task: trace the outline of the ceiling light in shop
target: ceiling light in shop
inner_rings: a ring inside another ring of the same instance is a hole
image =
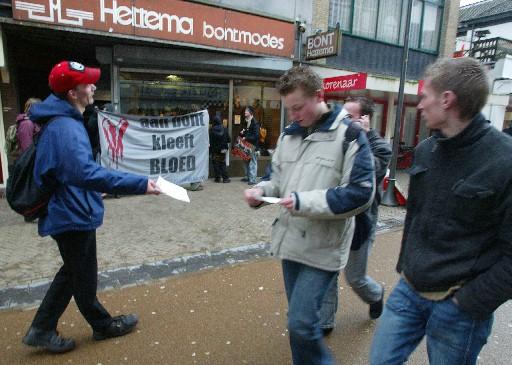
[[[180,76],[171,74],[167,76],[166,75],[166,79],[169,81],[180,81],[182,80]]]

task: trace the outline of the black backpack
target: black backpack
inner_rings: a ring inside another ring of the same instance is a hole
[[[36,148],[39,137],[43,132],[49,121],[43,127],[37,136],[35,136],[33,144],[26,150],[22,153],[15,163],[12,173],[7,180],[6,187],[6,198],[8,203],[13,210],[18,213],[29,219],[41,218],[47,215],[47,208],[49,200],[55,189],[53,184],[41,188],[37,186],[33,174],[36,156]]]

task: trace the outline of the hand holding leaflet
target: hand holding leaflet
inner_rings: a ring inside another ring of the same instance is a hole
[[[159,176],[156,183],[157,187],[160,189],[162,193],[167,195],[175,199],[186,202],[191,203],[187,193],[186,189],[167,181],[160,176]]]
[[[262,196],[260,197],[255,197],[255,199],[265,202],[269,203],[270,204],[278,204],[281,200],[281,198],[272,197],[268,197]]]

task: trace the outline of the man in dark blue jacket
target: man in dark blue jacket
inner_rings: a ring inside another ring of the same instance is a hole
[[[86,67],[76,62],[63,61],[53,67],[49,77],[49,85],[53,93],[41,103],[31,109],[31,115],[34,121],[44,125],[37,144],[34,176],[38,185],[55,187],[48,205],[48,214],[39,220],[39,235],[50,236],[56,241],[64,263],[49,288],[23,341],[27,345],[41,347],[51,352],[63,352],[72,350],[75,346],[74,340],[60,337],[56,330],[59,319],[73,296],[80,311],[92,328],[95,341],[125,335],[133,329],[137,322],[137,316],[132,314],[112,317],[96,298],[97,280],[96,229],[102,224],[104,211],[101,193],[142,194],[158,194],[159,191],[154,182],[146,177],[105,169],[95,163],[82,116],[86,106],[92,104],[96,83],[100,76],[100,69]]]
[[[369,255],[375,238],[376,227],[378,219],[378,206],[380,202],[380,193],[379,188],[386,174],[392,153],[390,145],[375,130],[370,128],[370,121],[374,112],[374,102],[364,96],[350,97],[345,101],[344,108],[353,119],[360,124],[368,139],[374,160],[376,184],[377,188],[374,200],[370,208],[355,217],[355,230],[348,261],[344,271],[347,282],[360,298],[369,305],[369,315],[372,320],[381,316],[383,308],[384,289],[381,285],[368,275],[367,271]],[[320,312],[321,327],[326,336],[334,329],[336,312],[338,307],[338,280],[333,280],[330,285],[324,298]]]
[[[494,312],[500,305],[512,298],[512,161],[512,139],[491,126],[480,112],[485,104],[489,91],[489,85],[484,67],[472,58],[439,59],[426,70],[424,86],[418,106],[428,128],[434,130],[433,136],[420,143],[415,149],[410,181],[405,224],[397,270],[402,276],[388,299],[373,339],[370,357],[370,365],[391,364],[402,364],[425,336],[430,364],[475,364],[482,348],[491,332]]]

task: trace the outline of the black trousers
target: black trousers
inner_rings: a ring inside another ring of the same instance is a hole
[[[73,296],[81,313],[94,330],[101,331],[112,323],[112,317],[100,303],[96,297],[97,284],[96,230],[92,231],[72,231],[52,236],[57,243],[62,258],[64,263],[56,275],[47,292],[33,320],[32,326],[44,330],[56,330],[59,319],[65,310]]]
[[[227,170],[224,157],[226,156],[223,154],[214,154],[212,158],[213,170],[214,168],[214,174],[216,179],[222,178],[223,179],[228,179],[229,177],[227,174]]]

